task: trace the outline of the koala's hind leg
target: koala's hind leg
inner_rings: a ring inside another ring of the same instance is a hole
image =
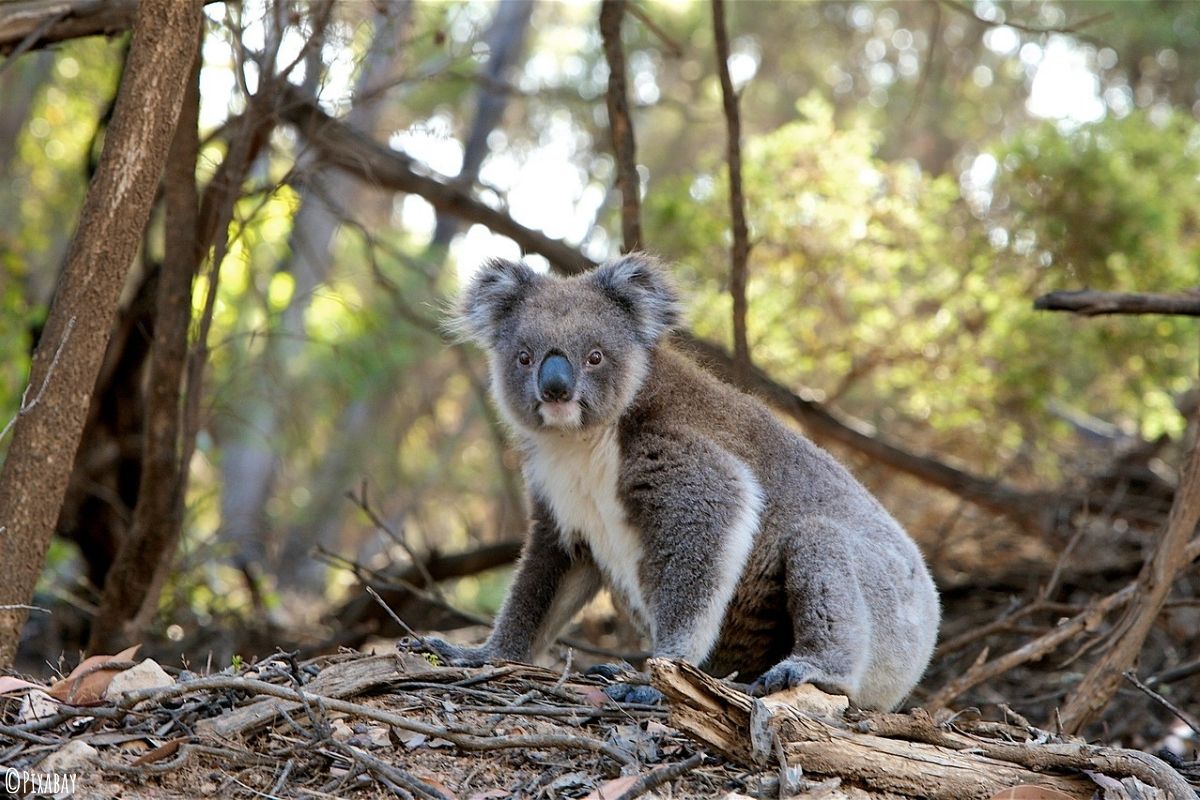
[[[808,682],[825,691],[856,698],[870,657],[871,619],[856,571],[854,556],[836,522],[824,520],[808,520],[783,543],[785,562],[785,583],[789,610],[793,623],[794,644],[791,655],[759,677],[753,686],[755,693],[768,694]]]

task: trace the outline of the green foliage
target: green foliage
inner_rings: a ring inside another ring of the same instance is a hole
[[[1170,394],[1187,387],[1196,352],[1191,323],[1148,319],[1076,320],[1031,310],[1036,293],[1071,286],[1077,273],[1109,276],[1099,288],[1177,289],[1194,279],[1194,176],[1200,173],[1188,142],[1196,135],[1191,122],[1152,126],[1140,114],[1067,135],[1048,126],[1009,145],[997,183],[1012,199],[993,215],[976,216],[951,177],[926,175],[911,163],[878,159],[879,134],[861,122],[839,127],[827,102],[811,96],[799,105],[801,119],[747,143],[745,174],[753,241],[749,323],[756,363],[791,385],[807,387],[840,408],[898,433],[932,428],[925,445],[966,454],[984,470],[998,469],[1036,439],[1041,468],[1055,470],[1054,450],[1070,451],[1072,438],[1044,412],[1048,401],[1083,407],[1142,428],[1144,434],[1178,430],[1181,421],[1170,405]],[[695,298],[693,323],[699,334],[725,341],[729,331],[727,199],[724,178],[703,174],[664,188],[648,200],[649,227],[660,250],[684,261],[684,285]],[[1181,174],[1177,190],[1155,191]],[[1042,248],[1053,246],[1048,267],[1043,265]]]
[[[1200,266],[1200,129],[1192,117],[1179,113],[1135,113],[1123,119],[1111,118],[1067,133],[1047,124],[1031,130],[996,151],[1001,167],[989,220],[1005,232],[1013,256],[1044,268],[1028,268],[1030,285],[1037,291],[1088,287],[1101,290],[1174,292],[1196,286]],[[1058,394],[1137,426],[1148,436],[1181,432],[1184,421],[1173,407],[1172,397],[1186,390],[1194,381],[1197,350],[1195,321],[1174,317],[1120,317],[1077,321],[1056,319],[1058,336],[1045,318],[1036,321],[1039,345],[1059,379]]]

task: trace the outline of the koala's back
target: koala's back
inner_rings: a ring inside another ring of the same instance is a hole
[[[820,610],[828,604],[859,605],[863,610],[864,641],[853,644],[869,650],[858,703],[871,707],[892,707],[905,696],[924,671],[935,642],[940,616],[936,591],[918,548],[904,530],[857,480],[828,453],[784,425],[764,404],[717,379],[680,353],[662,345],[654,352],[647,382],[620,423],[621,451],[636,459],[639,437],[674,431],[681,436],[705,438],[746,465],[758,483],[763,501],[753,545],[725,615],[718,641],[705,664],[716,675],[738,671],[744,681],[768,669],[794,648],[794,622],[807,608]],[[675,503],[703,502],[705,498],[689,498],[687,486],[675,485],[665,474],[660,491],[672,494]],[[786,553],[792,554],[793,566],[789,572]]]

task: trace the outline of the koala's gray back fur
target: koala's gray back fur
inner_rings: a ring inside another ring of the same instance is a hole
[[[649,632],[654,654],[702,663],[712,674],[757,678],[766,692],[804,681],[847,694],[862,707],[892,709],[908,694],[926,668],[936,640],[940,611],[934,584],[914,542],[861,484],[830,455],[781,423],[762,403],[723,383],[664,342],[663,335],[675,322],[678,300],[659,265],[636,254],[567,280],[535,274],[522,264],[491,262],[464,295],[459,323],[489,350],[494,398],[522,445],[534,516],[528,544],[493,634],[482,648],[457,653],[465,661],[491,658],[530,659],[603,583]],[[546,401],[542,369],[551,359],[572,378],[570,399]]]

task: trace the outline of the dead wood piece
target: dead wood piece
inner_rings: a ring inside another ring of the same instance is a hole
[[[871,790],[934,799],[989,798],[1005,788],[1023,784],[1033,784],[1059,790],[1074,798],[1091,798],[1095,786],[1082,776],[1045,774],[1044,769],[1086,769],[1119,775],[1133,775],[1161,787],[1172,797],[1187,786],[1167,765],[1140,752],[1091,747],[1082,743],[1047,745],[994,741],[933,728],[928,716],[917,718],[910,730],[938,743],[883,736],[862,729],[801,714],[779,706],[771,714],[769,724],[785,743],[786,754],[811,775],[838,777]],[[684,663],[651,659],[648,663],[653,685],[669,699],[670,724],[733,761],[752,766],[757,763],[751,742],[751,718],[757,700]],[[897,733],[893,719],[889,733]]]
[[[1086,316],[1117,314],[1161,314],[1181,316],[1200,316],[1200,290],[1192,290],[1176,294],[1154,293],[1131,293],[1107,292],[1086,289],[1075,291],[1058,291],[1043,295],[1034,301],[1034,308],[1039,310],[1071,312]]]

